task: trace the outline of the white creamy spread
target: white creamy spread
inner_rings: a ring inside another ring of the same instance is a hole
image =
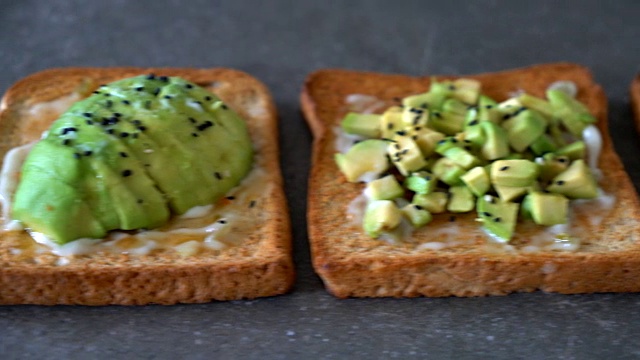
[[[519,252],[529,253],[541,251],[577,251],[580,246],[579,236],[582,231],[571,223],[576,213],[587,213],[590,225],[598,226],[613,208],[616,200],[614,196],[599,189],[597,198],[591,199],[571,200],[570,205],[569,223],[546,227],[537,225],[530,221],[518,224],[515,239],[519,229],[528,233],[529,243],[519,249],[496,238],[492,234],[482,231],[478,225],[478,231],[484,233],[488,236],[488,247],[501,252]],[[438,240],[421,243],[416,245],[416,250],[439,250],[467,243],[459,239],[460,225],[455,221],[436,226],[429,227],[429,238]],[[602,148],[602,137],[598,128],[594,125],[588,125],[583,132],[583,140],[587,149],[587,162],[597,180],[602,180],[602,174],[598,167],[598,163]],[[349,110],[362,113],[371,113],[384,108],[387,103],[372,96],[358,94],[348,95],[345,101],[349,106]],[[366,190],[348,204],[346,211],[348,220],[351,225],[361,228],[368,200],[368,195]],[[335,150],[341,153],[345,153],[357,142],[366,139],[363,137],[345,133],[339,125],[333,128],[335,137]],[[391,243],[398,242],[398,236],[403,240],[410,240],[413,227],[403,219],[400,228],[390,233],[383,233],[379,239]],[[577,86],[571,81],[559,81],[550,85],[548,89],[556,89],[564,91],[574,98],[577,93]],[[377,174],[366,174],[357,180],[367,182],[377,179]],[[520,89],[509,96],[517,96],[525,92]],[[406,200],[400,199],[406,202],[397,205],[401,207],[407,204]],[[544,159],[538,158],[538,163]],[[576,140],[571,137],[570,141]]]

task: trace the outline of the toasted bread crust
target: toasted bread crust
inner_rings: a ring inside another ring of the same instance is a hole
[[[308,199],[308,222],[313,264],[329,291],[338,297],[357,297],[474,296],[499,295],[540,290],[560,293],[633,292],[640,291],[640,231],[640,204],[634,188],[613,148],[607,126],[607,102],[602,88],[594,83],[590,70],[575,64],[560,63],[541,65],[501,72],[467,76],[482,81],[483,93],[502,101],[512,92],[520,90],[542,97],[548,85],[557,80],[571,80],[579,87],[578,99],[585,103],[597,118],[603,139],[603,151],[598,164],[606,177],[601,183],[605,192],[616,195],[616,203],[607,216],[582,240],[584,245],[576,253],[540,251],[534,253],[489,251],[485,237],[469,230],[475,219],[474,213],[456,217],[461,230],[456,238],[466,244],[438,250],[417,250],[413,244],[393,245],[366,237],[358,228],[345,220],[347,204],[362,191],[362,184],[347,183],[333,161],[335,135],[332,131],[347,111],[344,98],[351,94],[371,95],[392,105],[393,98],[423,92],[429,87],[430,77],[412,77],[340,70],[320,70],[307,77],[301,97],[302,109],[314,136],[313,157]],[[429,224],[426,229],[415,233],[413,240],[419,243],[429,241]],[[461,77],[437,76],[438,79]]]
[[[637,128],[640,133],[640,73],[634,79],[631,84],[630,89],[630,99],[632,110]]]
[[[43,71],[24,78],[8,90],[0,106],[0,152],[3,157],[8,149],[27,142],[16,129],[21,111],[35,104],[54,100],[74,92],[88,94],[101,84],[127,77],[150,73],[169,76],[179,76],[211,89],[245,118],[253,141],[259,141],[260,166],[266,171],[268,180],[273,185],[258,206],[261,216],[258,225],[242,243],[216,253],[207,252],[185,257],[173,251],[154,251],[148,255],[98,254],[73,258],[65,265],[38,262],[32,259],[15,256],[2,240],[17,236],[29,236],[24,233],[9,232],[0,233],[0,304],[69,304],[98,305],[115,304],[126,305],[155,303],[160,304],[193,303],[271,296],[287,292],[293,284],[294,274],[291,252],[291,229],[278,159],[278,134],[276,109],[270,93],[264,84],[244,72],[229,69],[129,68],[64,68]]]

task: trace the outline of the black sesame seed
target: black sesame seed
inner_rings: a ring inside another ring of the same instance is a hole
[[[228,222],[226,220],[222,219],[218,220],[218,222],[222,224],[226,224]]]
[[[452,143],[456,143],[459,141],[455,138],[452,138],[451,141]]]
[[[393,129],[394,125],[393,123],[389,123],[388,125],[387,123],[387,129],[389,130]]]
[[[164,98],[166,99],[170,99],[173,98],[169,95],[165,95]]]
[[[113,135],[115,132],[115,130],[113,129],[108,129],[106,132],[109,134]]]
[[[142,204],[144,202],[143,199],[138,199],[137,202],[138,204]]]
[[[504,171],[509,169],[509,166],[504,166],[499,169],[500,171]]]
[[[196,123],[197,121],[197,120],[191,117],[189,117],[189,121],[192,123]]]
[[[442,118],[441,114],[438,112],[434,112],[433,115],[437,118]]]
[[[256,202],[257,201],[253,200],[249,203],[249,208],[253,208],[256,204]]]
[[[221,179],[223,178],[221,173],[217,172],[214,172],[214,176],[219,180],[223,180]]]
[[[472,150],[472,147],[467,145],[467,146],[464,147],[464,149],[468,151]]]
[[[555,182],[557,183],[555,184],[560,185],[562,185],[566,182],[563,180],[559,180]]]
[[[119,155],[124,158],[128,157],[127,153],[123,152],[120,152]]]
[[[105,103],[105,106],[109,108],[112,107],[113,103],[111,100],[107,100]]]
[[[212,100],[211,96],[206,96],[205,99],[207,101],[211,101]]]
[[[93,91],[93,94],[102,94],[98,91]]]
[[[81,155],[80,153],[74,153],[73,155],[75,159],[80,159]]]
[[[492,215],[491,213],[487,212],[483,212],[482,214],[487,217],[491,217]]]
[[[510,118],[511,116],[510,114],[506,114],[503,116],[503,120],[506,120]]]
[[[401,131],[397,131],[396,134],[402,136],[406,135],[406,132],[402,130]]]
[[[137,129],[142,132],[143,132],[147,129],[146,127],[141,125],[142,126],[138,126]]]
[[[122,114],[117,112],[113,114],[113,116],[118,117],[118,118],[122,116]]]
[[[122,100],[122,103],[126,105],[130,105],[130,101],[126,100]]]
[[[125,138],[129,136],[129,133],[125,132],[122,132],[120,135],[120,137]]]
[[[563,163],[567,162],[567,159],[565,158],[558,158],[557,161],[561,163]]]
[[[226,199],[229,200],[235,200],[235,196],[227,196]]]
[[[65,135],[70,132],[76,132],[77,130],[77,128],[73,127],[66,127],[68,128],[63,128],[61,134],[64,135]]]
[[[192,89],[193,87],[193,85],[189,84],[185,84],[185,87],[188,89]]]
[[[431,176],[425,176],[424,179],[428,181],[432,180],[431,179]]]
[[[160,88],[156,88],[153,93],[156,97],[160,92]]]
[[[71,142],[71,140],[70,139],[67,139],[63,140],[62,144],[66,146],[68,146]]]
[[[422,103],[421,106],[422,107],[420,108],[427,109],[429,105],[427,104],[429,103],[424,102],[426,103]]]
[[[147,75],[146,79],[149,80],[153,80],[155,79],[155,75],[152,73],[148,75]]]
[[[92,113],[86,112],[82,114],[84,115],[82,116],[87,117],[92,117]]]
[[[456,220],[456,216],[450,216],[449,219],[450,222],[455,222]]]
[[[168,77],[166,76],[161,76],[160,75],[159,80],[163,82],[168,82]]]
[[[415,127],[414,128],[415,131],[420,131],[421,129],[421,127],[419,126],[417,126]]]
[[[91,120],[86,120],[86,124],[88,125],[92,125],[95,123]]]
[[[194,137],[197,137],[200,136],[196,133],[195,133],[190,134]]]
[[[477,125],[480,122],[476,119],[472,120],[471,123],[470,121],[468,125],[471,126]]]
[[[127,177],[131,175],[132,175],[132,171],[128,169],[123,171],[122,170],[122,175],[123,177]]]
[[[412,206],[417,210],[422,210],[423,208],[422,206],[415,204]]]
[[[463,141],[468,144],[472,142],[471,141],[467,139],[464,139]]]
[[[144,87],[140,86],[138,87],[136,87],[135,90],[139,92],[144,90]]]
[[[494,222],[501,222],[501,218],[500,217],[496,217],[494,220]]]
[[[84,152],[84,156],[90,156],[92,155],[92,151],[90,150],[88,150]]]
[[[436,144],[441,144],[439,145],[446,143],[446,140],[444,139],[437,142],[439,143]]]
[[[223,110],[227,110],[228,108],[229,107],[225,104],[222,104],[221,107]]]
[[[487,109],[490,109],[494,106],[492,105],[485,105],[486,110]]]
[[[417,135],[413,135],[412,138],[412,140],[417,140],[418,138],[418,136]]]

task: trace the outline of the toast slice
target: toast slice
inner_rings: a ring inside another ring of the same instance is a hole
[[[610,201],[616,199],[606,210],[592,213],[589,204],[576,219],[582,245],[574,252],[527,248],[527,236],[507,246],[494,246],[475,222],[475,214],[436,214],[432,223],[414,232],[410,240],[398,246],[366,237],[359,224],[348,220],[347,207],[363,191],[363,184],[347,182],[334,163],[336,135],[334,131],[347,112],[376,109],[378,113],[396,102],[392,99],[428,91],[430,78],[329,69],[315,72],[308,76],[301,97],[302,109],[314,136],[312,167],[309,184],[308,222],[313,265],[329,291],[339,298],[350,297],[485,296],[538,290],[563,293],[620,292],[640,292],[640,204],[634,187],[613,147],[607,128],[607,100],[601,87],[595,83],[589,70],[576,64],[556,63],[486,74],[463,76],[481,81],[483,93],[499,101],[507,99],[510,93],[524,90],[532,95],[544,97],[545,89],[556,80],[568,80],[577,84],[579,100],[586,104],[598,121],[603,140],[603,148],[598,164],[604,175],[600,185]],[[460,76],[437,76],[438,80],[455,78]]]
[[[640,73],[634,79],[631,84],[630,89],[630,99],[632,110],[637,128],[640,132]]]
[[[5,231],[0,233],[0,304],[71,304],[94,305],[118,304],[123,305],[192,303],[262,297],[285,293],[293,285],[294,273],[291,251],[291,237],[290,224],[278,159],[278,131],[275,105],[266,86],[246,73],[230,69],[128,68],[66,68],[48,70],[26,77],[8,90],[0,105],[0,153],[3,157],[9,149],[36,140],[54,119],[74,102],[88,95],[101,84],[132,76],[151,73],[168,76],[178,76],[211,90],[245,119],[256,151],[254,168],[263,171],[257,197],[244,199],[243,210],[253,221],[245,228],[240,224],[235,229],[241,237],[236,244],[219,250],[206,249],[196,253],[181,252],[176,249],[153,251],[144,255],[110,252],[102,252],[61,258],[47,251],[32,250],[38,246],[25,231]]]

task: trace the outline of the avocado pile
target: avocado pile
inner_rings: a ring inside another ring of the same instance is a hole
[[[500,103],[481,93],[480,82],[469,79],[459,79],[452,81],[433,81],[428,92],[399,99],[400,104],[389,108],[382,114],[347,113],[341,124],[342,131],[363,138],[345,153],[335,154],[335,161],[349,182],[367,181],[365,192],[368,201],[362,226],[369,237],[378,238],[382,233],[393,234],[403,220],[418,228],[428,224],[437,212],[463,213],[475,211],[484,229],[500,241],[507,242],[513,237],[518,217],[531,220],[543,227],[567,223],[570,199],[590,199],[598,196],[598,185],[585,161],[586,147],[582,139],[584,130],[597,121],[585,106],[561,89],[547,89],[546,100],[525,93]]]
[[[90,97],[76,103],[56,120],[40,141],[35,145],[25,161],[11,211],[13,219],[19,220],[31,231],[42,233],[60,245],[80,238],[103,238],[108,231],[118,229],[126,230],[155,228],[166,222],[172,214],[181,214],[195,206],[213,203],[239,183],[252,167],[253,149],[244,121],[217,97],[204,89],[182,79],[173,77],[146,75],[121,80],[98,88]]]

